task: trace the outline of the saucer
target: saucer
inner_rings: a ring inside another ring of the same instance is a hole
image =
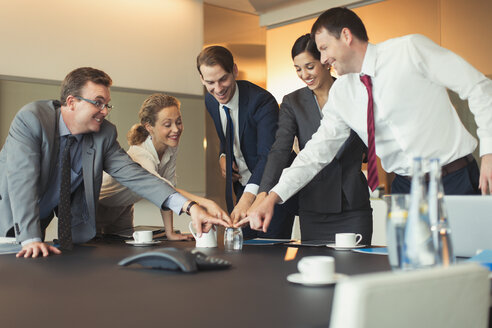
[[[336,244],[332,243],[331,244],[327,244],[326,246],[332,248],[336,250],[350,250],[360,248],[366,247],[366,245],[359,245],[343,247],[344,246],[336,246]]]
[[[161,243],[161,241],[157,240],[153,240],[149,242],[145,242],[139,243],[134,240],[126,240],[125,243],[135,246],[150,246],[155,245]]]
[[[347,275],[338,273],[335,273],[333,279],[322,282],[314,282],[306,281],[303,277],[301,273],[294,273],[287,276],[287,280],[290,282],[307,286],[322,286],[334,284],[338,281],[347,277]]]

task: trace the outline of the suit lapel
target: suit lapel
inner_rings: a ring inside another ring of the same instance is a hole
[[[82,155],[82,167],[85,195],[86,202],[88,207],[89,213],[95,213],[94,194],[94,164],[95,150],[93,147],[93,134],[86,134],[83,136]]]
[[[319,108],[315,97],[313,93],[309,88],[305,87],[301,95],[301,103],[306,103],[305,110],[309,112],[307,116],[308,118],[310,127],[315,131],[317,130],[320,124],[321,118],[321,113]]]
[[[56,164],[60,163],[59,153],[60,149],[59,121],[61,113],[61,110],[59,106],[57,107],[55,102],[51,102],[54,109],[53,126],[47,126],[45,133],[49,136],[47,144],[48,151],[42,154],[50,157],[49,167],[41,172],[42,175],[40,179],[41,183],[41,190],[46,191],[48,190],[50,181],[52,181],[54,176],[58,173],[59,166]]]
[[[211,104],[209,112],[211,116],[216,127],[216,129],[218,133],[218,135],[222,142],[225,142],[225,135],[222,126],[220,116],[220,105],[215,99],[211,99],[212,104]],[[207,97],[212,97],[211,95],[207,94]]]
[[[300,102],[298,103],[302,104],[306,104],[299,109],[306,112],[305,119],[306,117],[305,128],[313,133],[317,131],[319,127],[321,120],[321,113],[318,107],[318,103],[317,103],[313,93],[308,87],[301,89],[299,96]],[[312,138],[310,136],[309,139],[304,141],[305,144],[308,140]]]
[[[59,154],[60,152],[60,141],[59,122],[61,114],[61,107],[55,107],[56,112],[54,125],[53,129],[54,133],[53,138],[53,150],[51,153],[51,163],[56,163],[60,162]],[[52,164],[51,169],[50,176],[54,176],[56,170],[57,173],[57,166]]]
[[[245,86],[240,82],[242,81],[237,81],[237,85],[238,87],[237,92],[239,92],[239,104],[238,108],[239,126],[239,139],[242,140],[242,138],[245,128],[247,117],[248,109],[248,105],[249,99],[246,86]]]

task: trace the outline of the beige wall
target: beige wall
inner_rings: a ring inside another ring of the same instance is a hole
[[[203,0],[140,0],[136,1],[122,0],[18,0],[0,2],[0,75],[58,80],[62,80],[69,71],[77,67],[90,66],[100,68],[112,76],[115,86],[141,89],[160,90],[197,95],[202,95],[202,87],[195,77],[195,66],[194,61],[203,44]]]
[[[398,36],[416,33],[424,34],[442,46],[451,50],[463,57],[484,74],[492,74],[492,41],[492,20],[488,17],[492,10],[492,1],[488,0],[387,0],[353,10],[364,20],[371,43],[377,43]],[[267,30],[267,87],[279,101],[286,94],[302,86],[302,82],[298,78],[293,68],[290,56],[290,50],[295,40],[301,35],[310,32],[314,19]]]
[[[278,28],[267,30],[267,44],[266,51],[267,73],[267,88],[275,97],[280,104],[283,96],[305,85],[297,76],[291,57],[291,48],[297,38],[305,33],[309,33],[314,20],[303,21]]]
[[[266,76],[265,49],[266,39],[266,27],[259,27],[259,16],[204,4],[204,46],[215,45],[221,45],[226,47],[232,52],[239,71],[238,79],[244,79],[261,86],[265,88]]]

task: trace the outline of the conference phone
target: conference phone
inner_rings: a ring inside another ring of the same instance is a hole
[[[133,264],[139,264],[145,267],[149,267],[155,269],[171,270],[187,272],[195,272],[199,270],[210,270],[225,269],[231,267],[231,262],[216,257],[208,256],[205,254],[196,250],[183,250],[172,247],[164,247],[125,258],[117,264],[121,266],[127,266]]]

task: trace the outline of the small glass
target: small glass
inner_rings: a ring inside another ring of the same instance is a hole
[[[230,227],[225,229],[224,238],[224,247],[225,251],[238,251],[242,249],[243,243],[243,236],[242,229],[240,228],[232,228]]]
[[[387,244],[388,256],[390,264],[393,269],[405,269],[405,251],[404,247],[405,227],[408,215],[410,195],[408,194],[394,194],[390,195],[386,195],[383,197],[386,202],[388,207],[387,216],[387,232],[386,236],[387,240]]]

